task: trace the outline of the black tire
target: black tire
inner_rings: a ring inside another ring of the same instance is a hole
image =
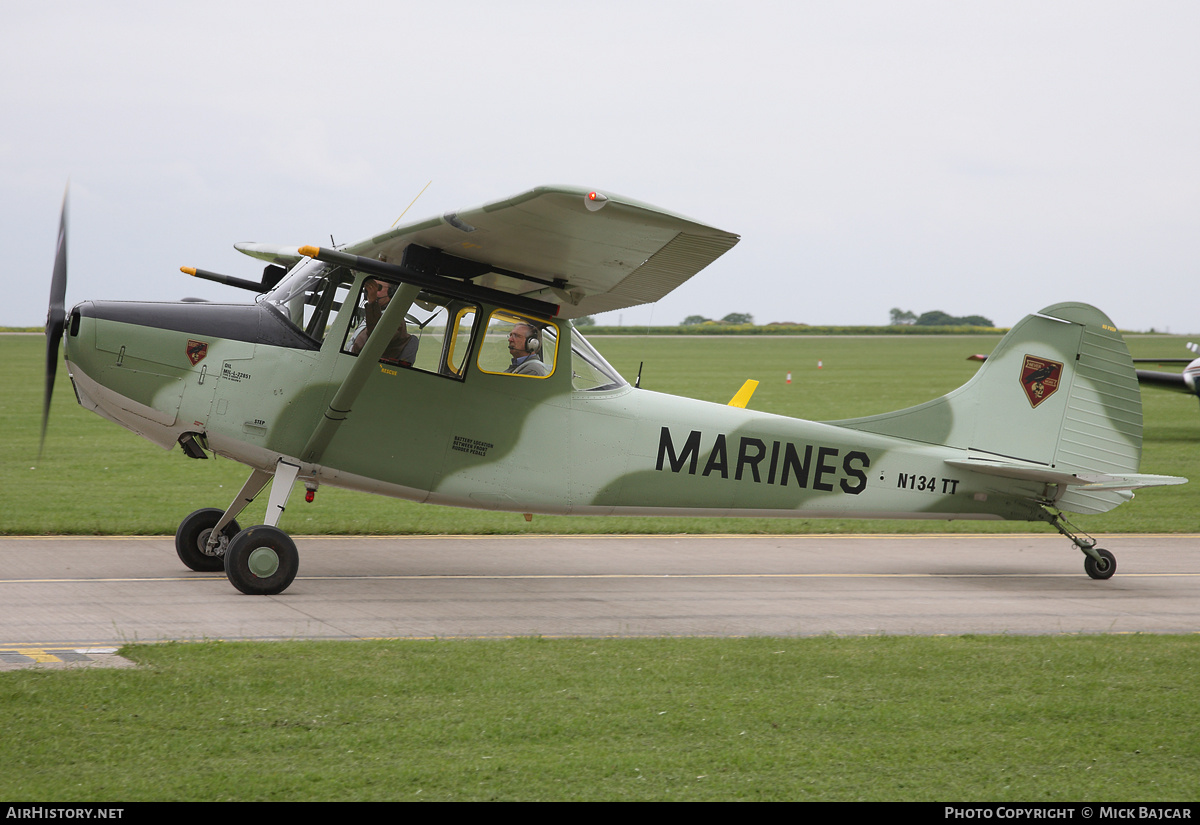
[[[224,557],[225,571],[230,582],[241,592],[250,595],[274,595],[282,592],[292,583],[298,571],[298,553],[294,543],[287,534],[277,528],[265,525],[257,525],[239,532],[230,543]]]
[[[225,511],[214,508],[205,508],[193,512],[182,521],[176,533],[175,541],[176,551],[183,564],[193,571],[202,572],[216,572],[224,570],[224,561],[223,554],[232,538],[241,530],[236,520],[230,522],[222,532],[218,547],[218,555],[210,555],[204,551],[211,532]]]
[[[1116,563],[1114,555],[1105,549],[1096,548],[1096,552],[1102,557],[1098,562],[1090,556],[1085,556],[1084,566],[1087,573],[1092,579],[1101,580],[1109,579],[1114,575],[1116,568]]]

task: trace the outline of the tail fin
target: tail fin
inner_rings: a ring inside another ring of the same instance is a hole
[[[1143,425],[1140,391],[1129,351],[1112,321],[1096,308],[1080,303],[1059,303],[1021,320],[1003,339],[972,380],[946,396],[918,406],[882,415],[835,422],[838,426],[965,450],[966,456],[955,464],[1002,476],[1040,480],[1060,486],[1055,506],[1075,512],[1103,512],[1130,498],[1130,488],[1184,481],[1137,474],[1141,454]]]

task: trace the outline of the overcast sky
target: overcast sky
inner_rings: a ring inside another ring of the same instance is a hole
[[[0,325],[43,324],[60,202],[68,178],[71,185],[70,304],[83,299],[248,299],[250,294],[186,277],[177,268],[186,264],[257,280],[262,264],[233,251],[236,240],[298,245],[356,241],[388,227],[430,179],[406,221],[471,206],[547,183],[568,183],[627,195],[742,235],[736,248],[656,305],[599,316],[602,323],[675,324],[687,316],[749,312],[758,323],[885,324],[891,308],[985,315],[1004,327],[1057,300],[1093,302],[1125,329],[1200,332],[1189,296],[1200,270],[1200,7],[1197,2],[613,2],[148,2],[0,2],[0,233],[5,259]]]

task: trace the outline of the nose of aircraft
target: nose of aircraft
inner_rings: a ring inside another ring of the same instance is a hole
[[[1195,359],[1184,368],[1183,373],[1183,380],[1190,391],[1194,393],[1200,394],[1197,384],[1197,379],[1200,378],[1200,359]]]

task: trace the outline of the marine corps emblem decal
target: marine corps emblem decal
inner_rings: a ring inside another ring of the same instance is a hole
[[[193,366],[197,365],[200,361],[204,359],[207,353],[208,343],[189,339],[186,348],[186,353],[188,358]]]
[[[1058,390],[1063,369],[1063,363],[1026,354],[1022,368],[1020,381],[1029,402],[1034,409]]]

